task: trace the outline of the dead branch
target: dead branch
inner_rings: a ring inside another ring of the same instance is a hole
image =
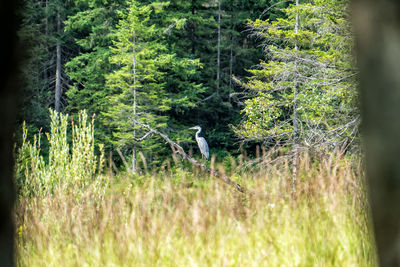
[[[209,96],[203,99],[196,102],[195,104],[197,105],[203,102],[207,101],[212,98],[217,94],[215,93],[214,93]]]
[[[124,164],[127,170],[129,170],[129,166],[125,158],[120,150],[121,149],[116,149],[116,150]]]
[[[186,160],[190,162],[194,165],[209,173],[213,176],[222,181],[232,186],[237,190],[243,193],[247,192],[246,188],[245,188],[231,180],[226,175],[222,175],[218,172],[215,170],[208,168],[205,164],[201,163],[193,158],[186,154],[181,146],[175,142],[170,139],[167,135],[160,132],[154,129],[147,125],[141,123],[137,121],[134,122],[149,131],[146,135],[149,136],[151,132],[152,133],[159,136],[165,140],[171,147],[172,151],[176,154],[180,154],[184,160]]]
[[[148,137],[152,132],[150,132],[146,133],[143,137],[139,138],[134,138],[134,142],[135,141],[139,142],[142,141]]]

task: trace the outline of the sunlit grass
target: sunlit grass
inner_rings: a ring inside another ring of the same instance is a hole
[[[25,266],[375,266],[376,258],[368,217],[368,210],[364,191],[361,167],[357,160],[338,157],[312,159],[306,154],[301,157],[299,177],[296,192],[291,191],[291,170],[288,162],[278,162],[266,164],[259,170],[240,174],[241,166],[234,168],[228,175],[248,188],[251,193],[243,194],[204,173],[178,169],[136,177],[126,174],[101,176],[80,189],[76,187],[72,190],[56,189],[52,194],[33,197],[21,197],[16,208],[16,221],[18,229],[18,265]]]

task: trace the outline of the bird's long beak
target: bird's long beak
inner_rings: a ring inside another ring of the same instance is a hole
[[[192,129],[195,130],[197,128],[194,127],[192,127],[188,129]]]

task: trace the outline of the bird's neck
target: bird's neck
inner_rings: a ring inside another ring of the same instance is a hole
[[[196,138],[199,138],[199,134],[201,131],[201,129],[199,129],[196,133]]]

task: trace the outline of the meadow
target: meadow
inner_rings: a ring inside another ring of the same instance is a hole
[[[49,161],[41,159],[39,140],[32,144],[26,141],[18,151],[16,177],[19,193],[15,212],[18,266],[376,266],[376,255],[365,190],[362,162],[358,157],[344,156],[338,152],[327,155],[301,154],[296,191],[291,190],[292,170],[290,161],[270,153],[261,154],[256,165],[249,160],[238,160],[232,157],[229,163],[213,163],[213,167],[247,188],[248,192],[244,194],[195,167],[182,164],[167,164],[165,168],[155,171],[149,169],[140,175],[123,172],[116,174],[107,168],[103,157],[97,158],[93,153],[93,128],[84,114],[72,134],[73,145],[68,145],[66,119],[53,114],[52,131],[47,137],[50,144]]]

